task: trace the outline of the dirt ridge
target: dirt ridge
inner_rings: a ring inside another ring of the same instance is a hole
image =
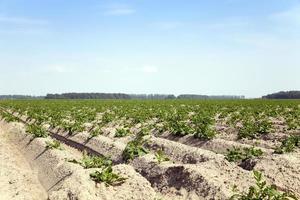
[[[217,197],[220,199],[228,199],[232,194],[232,186],[238,182],[237,189],[244,190],[253,184],[251,172],[242,169],[235,164],[226,161],[223,154],[228,147],[250,147],[250,145],[229,141],[222,146],[224,140],[213,140],[199,148],[183,144],[176,141],[169,140],[168,138],[161,138],[150,136],[148,145],[152,151],[162,148],[165,152],[175,163],[168,162],[158,165],[154,156],[151,154],[134,159],[130,164],[138,172],[148,180],[157,192],[161,193],[166,197],[172,199],[211,199]],[[257,161],[254,169],[262,171],[266,177],[268,182],[274,184],[284,191],[293,191],[296,195],[300,196],[300,178],[299,180],[300,169],[299,152],[292,154],[280,156],[275,156],[271,154],[269,149],[263,149],[265,155]],[[124,163],[122,157],[122,153],[127,144],[121,141],[100,135],[94,138],[89,138],[89,134],[85,132],[71,135],[65,132],[57,131],[54,134],[55,129],[51,129],[52,134],[69,141],[75,142],[96,152],[102,155],[110,157],[116,163]],[[181,181],[180,187],[174,183],[174,178],[178,175]],[[286,173],[289,176],[285,177]]]

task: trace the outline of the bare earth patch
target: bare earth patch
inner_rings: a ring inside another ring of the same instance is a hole
[[[27,161],[23,156],[21,152],[18,151],[15,145],[11,143],[5,134],[3,129],[0,129],[0,191],[0,199],[11,200],[11,199],[18,200],[40,200],[47,199],[47,193],[41,185],[38,180],[37,173],[32,169]]]

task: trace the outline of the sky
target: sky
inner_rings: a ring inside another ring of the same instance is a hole
[[[170,94],[243,95],[250,97],[256,97],[283,90],[300,90],[300,0],[107,0],[0,0],[0,94],[17,94],[44,95],[48,93],[79,92],[163,93]]]

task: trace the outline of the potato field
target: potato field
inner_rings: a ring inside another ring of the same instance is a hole
[[[202,199],[269,200],[300,199],[300,100],[3,100],[0,101],[1,129],[1,137],[5,137],[17,147],[37,173],[39,181],[46,192],[46,199],[54,200],[63,199],[112,199],[181,200],[185,199],[194,200]]]

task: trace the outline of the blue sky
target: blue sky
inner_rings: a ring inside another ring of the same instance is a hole
[[[300,0],[133,0],[30,0],[0,0],[0,94],[22,94],[43,95],[47,93],[76,92],[114,92],[137,93],[168,93],[179,94],[183,93],[206,94],[234,94],[255,97],[281,90],[300,90]]]

